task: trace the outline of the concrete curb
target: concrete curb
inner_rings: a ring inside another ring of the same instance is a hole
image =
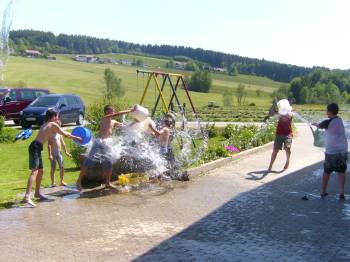
[[[268,143],[261,146],[250,149],[234,155],[229,157],[223,158],[218,159],[211,162],[206,163],[198,167],[191,168],[187,170],[187,174],[188,174],[190,178],[203,174],[215,169],[226,165],[231,162],[241,159],[241,158],[251,154],[266,150],[274,143],[273,141]]]

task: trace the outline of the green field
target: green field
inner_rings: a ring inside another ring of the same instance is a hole
[[[57,55],[57,61],[51,61],[44,59],[38,59],[10,56],[5,72],[5,80],[3,85],[10,86],[16,86],[19,81],[24,81],[28,87],[36,87],[47,88],[56,93],[75,93],[81,95],[86,104],[92,103],[101,97],[104,85],[103,74],[104,69],[110,67],[122,80],[122,84],[126,91],[125,99],[131,104],[139,102],[141,97],[146,80],[140,74],[137,78],[136,71],[136,67],[124,65],[106,64],[93,64],[73,61],[70,55]],[[245,102],[263,106],[269,105],[271,100],[270,94],[282,84],[262,77],[239,75],[234,77],[222,74],[212,74],[213,78],[213,85],[210,93],[206,93],[190,92],[196,107],[201,107],[207,105],[208,101],[215,101],[217,105],[222,105],[222,94],[225,88],[234,89],[241,83],[245,84],[248,94]],[[110,55],[106,54],[101,56],[107,57],[135,59],[142,58],[146,64],[151,65],[147,70],[163,70],[190,75],[192,72],[180,70],[180,71],[164,69],[164,65],[169,60],[156,58],[122,54],[116,54]],[[144,104],[147,106],[153,106],[155,98],[155,85],[152,83]],[[186,101],[183,90],[179,91],[180,100]],[[255,93],[256,88],[262,91],[259,97]],[[171,93],[166,91],[166,97],[169,99]]]

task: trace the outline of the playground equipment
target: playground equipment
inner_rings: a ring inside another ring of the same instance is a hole
[[[181,88],[185,91],[186,96],[190,104],[192,111],[197,119],[198,115],[194,106],[188,89],[188,85],[183,75],[171,73],[154,71],[141,70],[137,69],[137,78],[141,73],[143,77],[147,76],[147,81],[139,104],[142,105],[144,102],[146,96],[149,91],[151,82],[154,81],[156,89],[158,93],[155,99],[155,101],[151,115],[152,118],[155,114],[160,102],[162,103],[162,110],[165,115],[170,111],[177,111],[176,108],[180,113],[185,114],[185,107],[186,103],[180,101],[178,94]],[[166,102],[166,97],[164,93],[166,88],[170,88],[170,99]],[[176,107],[174,107],[174,102],[176,102]],[[161,79],[161,84],[159,83]]]

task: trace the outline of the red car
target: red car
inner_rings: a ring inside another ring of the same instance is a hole
[[[30,88],[0,88],[0,115],[5,116],[6,120],[13,120],[17,126],[20,122],[20,112],[25,108],[34,100],[41,95],[45,95],[50,93],[48,89]]]

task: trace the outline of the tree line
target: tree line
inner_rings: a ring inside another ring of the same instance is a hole
[[[214,67],[227,68],[229,74],[234,75],[238,73],[245,74],[249,74],[267,77],[275,81],[288,82],[296,77],[306,75],[310,73],[313,69],[299,66],[285,64],[259,59],[250,58],[226,53],[182,46],[160,45],[144,45],[140,44],[81,35],[74,35],[60,34],[56,36],[51,32],[47,32],[32,30],[17,30],[10,32],[10,46],[21,52],[27,49],[35,49],[43,52],[54,53],[87,54],[116,53],[124,53],[147,54],[166,57],[187,57]]]
[[[289,85],[281,86],[272,96],[279,98],[293,98],[299,104],[318,104],[334,102],[341,103],[350,103],[350,70],[327,70],[323,68],[314,69],[314,70],[307,75],[293,78]]]

